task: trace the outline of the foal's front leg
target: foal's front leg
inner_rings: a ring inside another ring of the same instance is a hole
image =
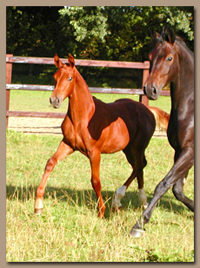
[[[103,201],[103,199],[101,193],[101,184],[99,175],[100,165],[100,152],[98,151],[94,151],[89,153],[89,156],[91,168],[91,181],[92,185],[97,197],[98,203],[98,211],[99,209],[98,216],[99,218],[103,218],[104,217],[105,205]]]
[[[42,200],[44,193],[47,181],[47,180],[55,165],[60,161],[73,152],[73,149],[65,143],[62,140],[55,154],[48,160],[46,165],[44,174],[38,188],[37,188],[36,192],[35,211],[34,209],[35,214],[39,214],[42,212],[43,208]]]

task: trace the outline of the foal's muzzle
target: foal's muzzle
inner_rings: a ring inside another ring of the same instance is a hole
[[[50,103],[51,104],[53,108],[59,108],[61,104],[61,103],[60,99],[56,97],[56,98],[52,100],[52,98],[49,99]]]

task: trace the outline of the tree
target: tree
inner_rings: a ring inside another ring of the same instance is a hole
[[[63,50],[63,37],[61,34],[62,30],[60,24],[56,21],[59,19],[59,15],[58,11],[63,7],[25,7],[21,6],[13,7],[7,6],[7,15],[6,19],[7,25],[7,34],[6,38],[7,48],[7,53],[11,53],[16,55],[33,56],[52,56],[58,48]]]
[[[97,59],[116,60],[142,61],[147,60],[147,56],[150,48],[150,35],[153,28],[160,33],[162,26],[167,25],[172,26],[177,35],[181,36],[186,42],[190,49],[194,50],[194,8],[192,7],[133,6],[90,6],[58,7],[20,7],[22,6],[13,7],[7,6],[7,53],[12,53],[16,55],[47,56],[53,56],[56,51],[62,56],[66,56],[70,53],[76,57],[83,58]]]
[[[19,56],[30,56],[53,57],[56,52],[61,57],[68,57],[69,52],[76,58],[81,58],[105,60],[128,61],[140,62],[148,60],[148,55],[151,50],[151,34],[153,29],[160,33],[164,25],[172,26],[176,34],[183,38],[190,49],[194,50],[194,7],[158,6],[95,6],[51,7],[35,7],[7,6],[7,52]],[[107,85],[114,86],[118,78],[117,86],[133,87],[133,77],[139,87],[141,73],[137,71],[121,69],[120,71],[113,68],[95,68],[79,67],[81,72],[86,80],[90,79],[89,84],[95,86],[100,85],[98,81],[99,76],[101,85]],[[129,84],[125,84],[121,77],[123,76],[130,77]],[[44,66],[34,66],[35,71],[41,71]]]
[[[75,39],[75,54],[82,57],[116,60],[127,60],[142,61],[147,59],[147,55],[149,51],[150,39],[151,32],[153,28],[160,32],[163,25],[168,25],[174,28],[175,32],[185,40],[189,47],[193,50],[194,15],[194,7],[163,7],[141,6],[107,6],[101,7],[97,7],[65,7],[59,11],[61,17],[59,21],[62,22],[62,26],[65,26],[69,23]]]

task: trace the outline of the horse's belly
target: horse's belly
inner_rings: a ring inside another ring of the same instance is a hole
[[[130,136],[127,128],[123,120],[119,119],[118,118],[118,122],[112,123],[114,124],[110,126],[109,129],[105,129],[102,134],[102,138],[103,142],[101,150],[102,153],[114,153],[124,149],[128,144],[130,140]]]
[[[126,125],[123,120],[119,118],[114,122],[104,129],[103,130],[97,140],[96,136],[92,135],[91,134],[87,127],[79,126],[76,132],[68,117],[62,124],[62,130],[64,137],[65,142],[71,147],[75,150],[78,150],[87,156],[87,151],[90,151],[94,149],[98,149],[102,153],[113,153],[124,149],[128,144],[130,140],[130,136]]]
[[[128,141],[124,141],[114,140],[115,141],[111,144],[112,143],[104,144],[101,150],[101,154],[102,153],[108,154],[117,152],[123,150],[127,146],[129,142]]]

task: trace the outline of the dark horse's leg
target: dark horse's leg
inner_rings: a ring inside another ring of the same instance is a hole
[[[179,179],[174,185],[172,190],[173,192],[173,193],[177,199],[178,200],[185,204],[191,211],[194,211],[194,204],[193,200],[190,199],[184,195],[183,190],[183,184],[184,186],[183,180],[185,179]]]
[[[191,210],[193,211],[194,206],[194,202],[188,198],[184,195],[183,190],[184,181],[188,174],[189,173],[187,173],[184,178],[179,179],[174,185],[172,189],[173,193],[177,200],[181,201],[184,204]],[[174,159],[175,163],[177,159],[178,159],[179,155],[178,151],[176,151]]]
[[[170,171],[169,172],[166,176],[157,186],[155,190],[154,195],[148,207],[143,213],[141,217],[138,221],[133,227],[130,233],[131,235],[135,237],[139,237],[143,235],[144,229],[144,224],[146,224],[150,219],[152,213],[158,201],[166,192],[169,188],[179,181],[186,177],[189,170],[193,165],[194,161],[193,149],[189,148],[185,148],[182,152]],[[189,206],[188,206],[193,212],[194,210],[194,201],[190,200],[187,198],[189,201]],[[175,187],[176,190],[177,188],[179,184],[178,183]]]
[[[43,208],[42,200],[44,193],[47,180],[55,165],[60,161],[73,152],[73,149],[62,141],[61,142],[55,154],[48,160],[46,165],[44,174],[40,183],[36,191],[35,212],[34,210],[35,214],[39,214],[42,212]]]

